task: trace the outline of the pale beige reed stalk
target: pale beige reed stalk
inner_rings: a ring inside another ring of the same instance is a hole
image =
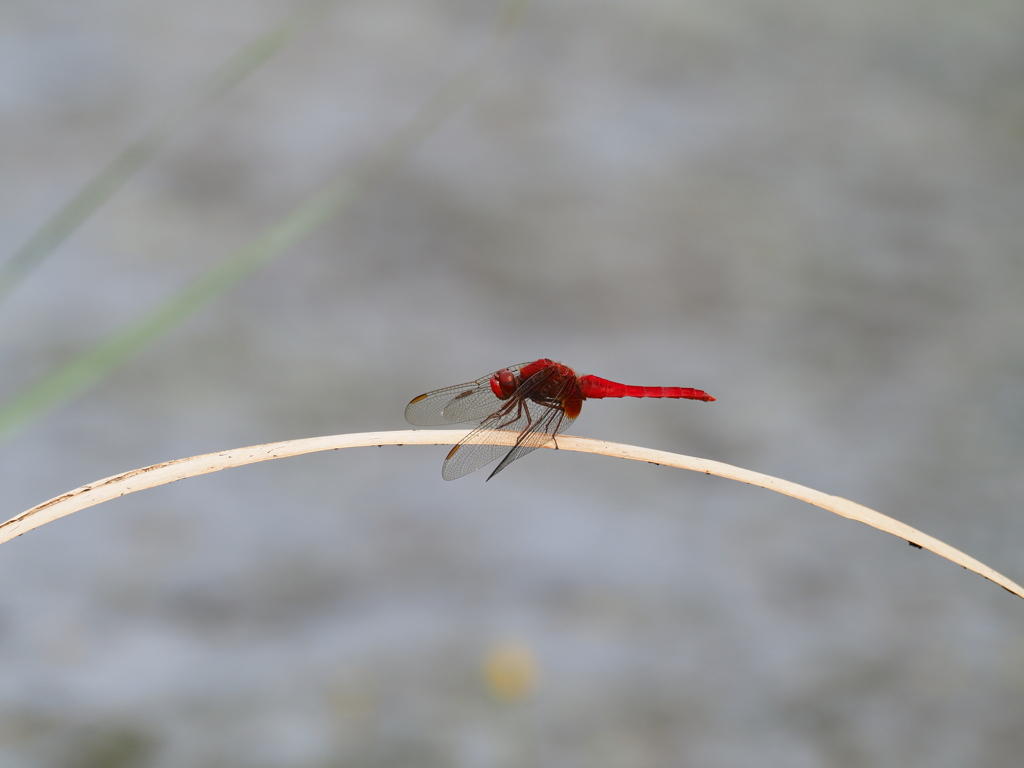
[[[399,431],[360,433],[292,440],[229,450],[170,461],[130,471],[77,488],[25,511],[0,525],[0,544],[56,519],[111,499],[186,478],[253,463],[342,448],[394,445],[445,445],[458,443],[470,430],[404,430]],[[947,544],[912,527],[856,503],[781,479],[711,460],[587,438],[559,435],[557,449],[599,454],[701,472],[754,485],[799,499],[849,519],[858,521],[906,540],[915,546],[928,550],[986,578],[1023,599],[1024,588],[984,564]],[[495,444],[511,445],[519,435],[495,430],[491,436]],[[556,448],[554,442],[549,442],[545,448]]]

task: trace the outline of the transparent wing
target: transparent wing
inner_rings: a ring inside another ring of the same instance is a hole
[[[453,448],[446,458],[442,468],[442,476],[444,480],[455,480],[480,468],[501,457],[509,452],[509,447],[502,445],[474,444],[468,443],[464,440]]]
[[[565,430],[575,420],[559,409],[546,407],[546,412],[536,424],[522,434],[516,445],[509,451],[498,465],[487,478],[488,481],[514,461],[547,443],[552,437]]]
[[[495,396],[489,385],[494,372],[474,381],[437,390],[418,396],[409,403],[405,411],[405,417],[408,423],[417,426],[437,426],[482,420],[488,418],[507,403]],[[522,363],[508,368],[516,373],[528,363]]]
[[[501,462],[489,476],[488,480],[514,461],[548,442],[552,436],[566,429],[574,419],[566,415],[562,409],[555,404],[557,397],[548,403],[539,403],[530,399],[530,395],[547,382],[549,375],[555,372],[542,371],[523,384],[513,397],[452,449],[446,458],[442,470],[442,477],[447,480],[456,479],[474,471],[499,458]],[[516,443],[511,449],[505,445],[495,445],[487,443],[488,433],[493,430],[519,433]]]

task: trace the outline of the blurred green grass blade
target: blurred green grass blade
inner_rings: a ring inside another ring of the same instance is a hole
[[[58,405],[106,376],[111,370],[288,247],[316,227],[345,202],[347,188],[336,186],[312,198],[271,229],[239,250],[230,258],[202,276],[151,312],[76,357],[32,386],[0,409],[0,437],[5,437],[24,423]]]
[[[0,409],[0,438],[6,438],[20,427],[107,376],[114,368],[266,263],[279,256],[339,212],[398,166],[450,116],[473,95],[482,84],[502,46],[518,25],[529,0],[510,0],[491,44],[482,55],[461,69],[401,127],[359,166],[304,202],[280,221],[152,311],[105,340],[86,350],[15,397]]]
[[[48,256],[155,155],[173,133],[195,113],[218,99],[286,46],[297,36],[312,25],[341,0],[310,0],[277,26],[244,47],[222,65],[194,95],[169,113],[151,130],[130,144],[111,161],[0,266],[0,304],[31,271]]]

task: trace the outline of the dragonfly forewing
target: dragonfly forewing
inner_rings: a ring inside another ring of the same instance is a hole
[[[504,404],[492,392],[488,379],[481,383],[477,382],[475,388],[464,390],[451,399],[443,408],[442,415],[447,423],[460,423],[472,421],[480,421],[490,416]]]
[[[498,374],[495,372],[474,381],[448,387],[421,395],[410,402],[405,411],[405,417],[408,423],[418,426],[440,426],[487,419],[504,404],[492,391],[490,384],[491,378]],[[513,366],[508,369],[517,373],[527,362]]]
[[[416,426],[438,426],[456,423],[473,418],[459,418],[460,412],[446,411],[447,406],[454,401],[463,400],[473,395],[477,382],[470,382],[465,384],[446,388],[421,395],[410,402],[405,411],[405,417],[407,422]],[[497,399],[491,394],[491,399],[496,405]]]

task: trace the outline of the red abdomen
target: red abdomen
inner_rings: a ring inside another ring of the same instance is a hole
[[[629,385],[622,384],[590,375],[578,377],[581,392],[585,398],[619,398],[623,397],[691,399],[709,402],[716,399],[702,390],[690,388],[672,387],[652,387]]]

